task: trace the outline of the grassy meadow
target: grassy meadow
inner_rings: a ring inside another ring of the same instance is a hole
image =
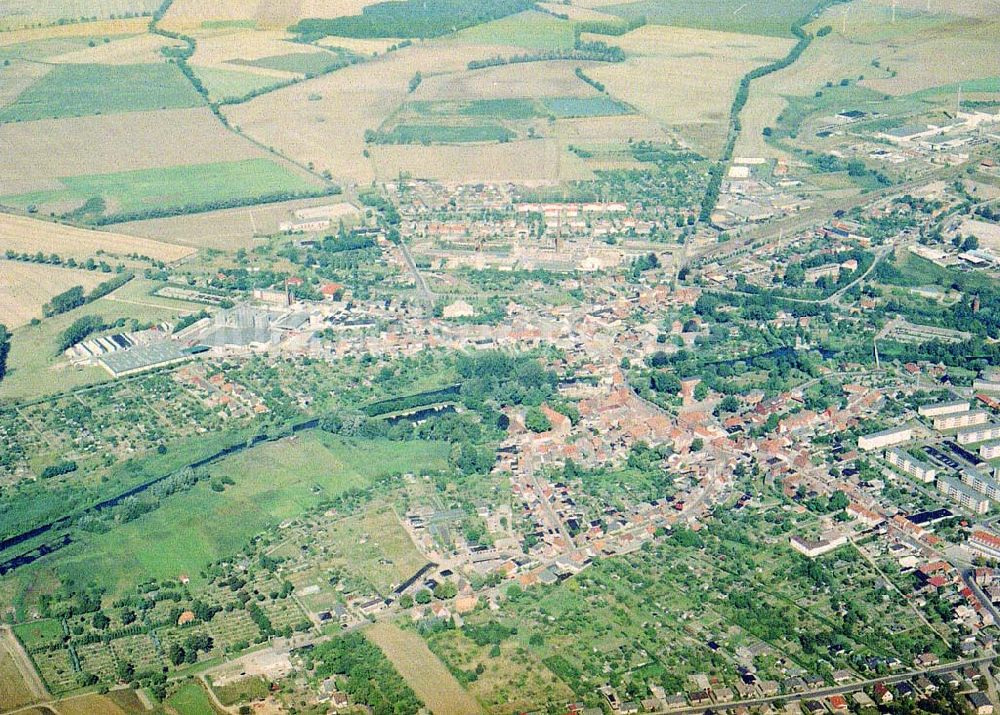
[[[208,695],[199,683],[193,680],[184,684],[166,700],[166,705],[178,715],[219,715],[219,711],[212,705]]]
[[[412,470],[445,468],[447,461],[447,445],[427,442],[345,441],[320,432],[311,432],[244,451],[208,468],[213,477],[229,476],[235,483],[220,493],[211,490],[207,482],[165,500],[157,510],[104,534],[82,537],[80,546],[67,549],[64,557],[51,561],[57,571],[84,581],[95,580],[113,589],[146,578],[174,579],[179,573],[197,574],[204,565],[241,549],[252,536],[283,521],[297,517],[326,498],[331,498],[353,489],[363,489],[385,475]]]

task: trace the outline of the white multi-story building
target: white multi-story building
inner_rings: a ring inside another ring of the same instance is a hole
[[[977,514],[984,514],[988,512],[990,504],[989,499],[966,485],[954,479],[946,477],[942,477],[937,480],[937,490],[961,506]]]
[[[943,415],[933,418],[933,428],[940,431],[942,430],[955,429],[969,427],[985,423],[989,421],[990,413],[984,410],[969,410],[962,412]]]
[[[979,451],[980,457],[986,460],[991,460],[1000,457],[1000,440],[988,442],[980,446]]]
[[[1000,501],[1000,485],[992,478],[978,471],[969,469],[965,469],[960,473],[961,481],[972,489],[994,501]]]
[[[972,427],[959,431],[956,435],[956,441],[960,444],[966,445],[989,440],[994,440],[1000,438],[1000,423],[989,423],[979,426]]]
[[[858,438],[858,446],[860,450],[869,451],[890,447],[907,441],[912,438],[912,428],[908,427],[896,427],[867,435],[863,435]]]
[[[904,473],[909,475],[920,481],[927,483],[932,482],[936,476],[937,470],[929,464],[915,458],[911,455],[899,449],[890,449],[885,452],[884,457],[888,463],[897,468]]]
[[[968,400],[959,400],[955,401],[936,403],[925,405],[918,408],[918,414],[923,417],[938,417],[944,415],[954,414],[969,411],[970,408]]]

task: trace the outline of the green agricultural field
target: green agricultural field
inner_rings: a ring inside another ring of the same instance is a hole
[[[204,101],[175,65],[164,63],[127,65],[67,64],[58,65],[20,95],[14,103],[0,110],[0,122],[22,121],[172,108],[184,108],[198,106]]]
[[[213,707],[208,695],[202,687],[194,680],[186,683],[175,693],[167,699],[166,704],[179,715],[218,715],[218,711]]]
[[[171,579],[183,572],[195,576],[206,564],[241,549],[253,535],[300,515],[324,500],[354,489],[364,489],[380,477],[412,470],[438,470],[447,467],[448,445],[430,442],[346,441],[318,431],[259,446],[207,468],[212,477],[228,476],[235,482],[219,494],[205,482],[163,501],[158,509],[102,535],[81,535],[81,548],[72,547],[49,563],[66,576],[97,581],[113,589],[147,578]]]
[[[446,117],[476,117],[500,120],[529,120],[543,115],[536,100],[525,98],[511,98],[509,99],[485,99],[466,101],[416,101],[403,105],[401,112],[407,119],[414,118],[424,119]]]
[[[65,189],[36,192],[4,198],[4,202],[22,208],[35,206],[44,213],[47,206],[79,204],[96,197],[105,202],[105,215],[122,215],[133,218],[145,212],[177,209],[180,213],[211,209],[224,202],[236,200],[250,200],[280,193],[312,192],[318,189],[316,183],[269,159],[260,158],[233,162],[219,162],[60,178]]]
[[[400,124],[388,132],[379,135],[379,143],[396,144],[436,144],[510,141],[516,136],[512,131],[498,124],[489,123],[487,124],[461,125],[433,124]]]
[[[340,53],[322,51],[318,52],[300,52],[281,55],[270,56],[254,60],[238,60],[232,62],[235,64],[279,70],[304,75],[317,75],[345,65],[349,63],[349,56],[345,53]]]
[[[627,19],[646,18],[649,23],[783,37],[791,37],[790,26],[815,8],[817,0],[774,0],[764,3],[755,3],[744,0],[719,0],[709,3],[699,0],[641,0],[637,2],[603,7],[601,11],[612,13]]]
[[[457,33],[449,39],[459,42],[493,45],[502,44],[537,50],[548,50],[571,49],[574,44],[574,23],[535,11],[529,11],[469,28]]]
[[[110,38],[96,37],[56,37],[0,46],[0,60],[4,59],[43,60],[48,57],[85,49],[93,45],[107,41],[114,41]],[[115,35],[114,40],[124,39],[133,36],[129,35]]]
[[[547,111],[559,118],[581,118],[603,116],[617,116],[631,113],[629,108],[602,94],[601,96],[579,98],[575,97],[552,98],[543,100],[543,104]]]
[[[520,120],[531,119],[540,115],[535,101],[528,99],[482,99],[465,103],[459,110],[460,115],[488,117],[498,119]]]
[[[229,70],[212,67],[195,67],[194,71],[206,88],[212,101],[241,98],[251,93],[281,83],[279,78],[250,73],[236,70]]]
[[[326,19],[307,18],[300,21],[291,30],[305,37],[314,38],[325,36],[364,38],[431,38],[449,34],[461,29],[484,23],[530,9],[534,3],[530,0],[495,0],[485,3],[480,0],[438,0],[430,3],[423,0],[390,0],[369,5],[358,15]]]

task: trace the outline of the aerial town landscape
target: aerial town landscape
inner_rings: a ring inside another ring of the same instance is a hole
[[[0,715],[515,715],[917,715],[994,715],[1000,705],[1000,2],[982,0],[0,0]]]

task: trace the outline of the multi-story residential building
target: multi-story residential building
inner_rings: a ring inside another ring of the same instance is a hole
[[[858,438],[858,448],[865,451],[871,451],[877,449],[881,449],[905,442],[912,438],[912,427],[899,427],[891,428],[867,435],[863,435]]]
[[[986,460],[991,460],[1000,457],[1000,440],[995,440],[997,441],[988,442],[980,446],[979,451],[980,457]]]
[[[981,494],[995,501],[1000,501],[1000,485],[993,478],[978,471],[970,469],[966,469],[961,471],[961,481],[965,484]]]
[[[966,485],[952,478],[942,477],[937,480],[937,490],[961,506],[977,514],[984,514],[988,512],[990,504],[989,499]]]
[[[945,415],[967,412],[970,409],[968,400],[957,400],[955,401],[944,402],[925,405],[918,408],[918,414],[923,417],[937,417]]]
[[[884,457],[888,463],[897,468],[904,473],[909,475],[920,481],[927,483],[934,481],[937,471],[934,467],[927,463],[917,459],[911,455],[899,449],[890,449],[885,452]]]
[[[956,441],[960,444],[970,444],[1000,438],[1000,423],[989,423],[979,426],[972,427],[959,431],[956,435]]]
[[[934,418],[933,423],[934,429],[939,431],[951,429],[958,429],[983,424],[989,421],[990,413],[984,410],[969,410],[962,412],[942,415]]]

